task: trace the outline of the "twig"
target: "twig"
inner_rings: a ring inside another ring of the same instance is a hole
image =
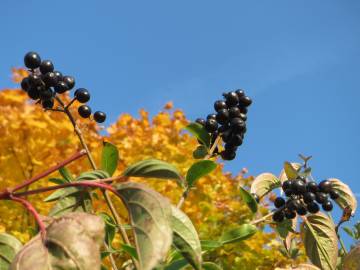
[[[274,215],[275,212],[270,212],[270,213],[257,220],[252,221],[250,224],[255,225],[264,221],[268,218]]]

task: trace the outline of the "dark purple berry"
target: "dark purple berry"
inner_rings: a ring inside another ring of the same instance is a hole
[[[79,115],[83,118],[88,118],[91,114],[91,108],[89,106],[85,105],[81,105],[78,109],[78,111]]]
[[[314,213],[313,214],[318,212],[320,209],[317,203],[315,202],[313,202],[307,205],[307,209],[310,213]]]
[[[293,190],[291,189],[288,189],[284,190],[285,195],[288,197],[289,197],[294,194]]]
[[[210,119],[212,119],[216,120],[216,114],[210,114],[208,115],[207,116],[207,120]]]
[[[297,212],[291,211],[288,209],[286,209],[285,212],[285,217],[288,219],[293,219],[296,217],[296,213]]]
[[[54,71],[54,67],[53,63],[49,60],[43,60],[40,65],[40,72],[43,74],[45,74],[49,72],[53,72]]]
[[[42,79],[47,87],[53,87],[57,84],[58,80],[58,79],[54,72],[50,72],[46,73],[46,74],[42,76]]]
[[[243,142],[243,138],[242,136],[238,134],[234,134],[231,138],[229,142],[230,143],[236,146],[240,146]]]
[[[296,179],[298,180],[295,180],[293,184],[293,188],[295,192],[295,194],[299,194],[298,195],[302,194],[306,192],[306,185],[303,181]]]
[[[43,89],[45,90],[40,91],[40,97],[42,100],[51,99],[53,96],[53,91],[49,88],[47,89]]]
[[[284,212],[282,211],[276,211],[273,216],[272,219],[273,217],[273,221],[278,222],[282,222],[284,219]]]
[[[57,77],[58,81],[61,81],[63,78],[63,76],[61,72],[59,71],[54,71],[55,76]]]
[[[323,210],[326,211],[331,211],[333,209],[333,205],[331,201],[327,200],[328,201],[325,201],[322,205]]]
[[[223,160],[232,160],[236,157],[236,153],[235,151],[231,151],[225,150],[221,152],[221,156]]]
[[[326,200],[327,202],[327,195],[325,193],[321,192],[318,192],[314,195],[316,195],[316,201],[321,204],[325,202]]]
[[[288,189],[292,189],[293,185],[293,181],[291,180],[287,180],[282,183],[282,187],[283,191],[287,190]]]
[[[216,120],[214,119],[208,119],[205,124],[205,127],[208,132],[211,133],[217,130],[218,126],[218,124]]]
[[[335,190],[331,190],[330,193],[330,198],[334,200],[338,199],[340,196],[339,192]]]
[[[303,195],[303,199],[306,204],[309,204],[314,202],[316,198],[315,194],[311,192],[307,192]]]
[[[88,90],[84,88],[80,88],[75,91],[74,95],[79,102],[81,103],[85,103],[89,101],[90,99],[90,94]]]
[[[297,207],[298,208],[300,204],[299,200],[295,199],[289,199],[286,204],[286,207],[291,211],[297,211]]]
[[[30,81],[28,77],[24,78],[23,79],[21,82],[21,86],[22,90],[26,91],[27,92],[30,88]]]
[[[246,126],[245,122],[239,118],[233,118],[232,120],[231,118],[230,124],[233,131],[237,133],[242,132],[243,132]]]
[[[306,215],[307,211],[306,207],[305,206],[301,204],[301,205],[298,206],[297,211],[296,209],[297,214],[302,215],[300,216]]]
[[[275,207],[278,208],[283,207],[285,204],[285,202],[284,198],[280,197],[277,197],[274,202]]]
[[[239,118],[241,117],[241,113],[239,108],[237,107],[232,107],[230,108],[229,109],[229,117],[232,118]]]
[[[43,80],[42,82],[41,77],[35,74],[31,74],[27,77],[29,78],[29,82],[31,86],[38,86],[43,84]]]
[[[240,105],[246,107],[250,106],[252,103],[252,99],[251,101],[250,97],[246,96],[242,96],[241,98],[240,96],[239,103]]]
[[[222,140],[226,143],[230,142],[230,141],[232,137],[232,131],[229,129],[227,130],[226,131],[222,133]]]
[[[331,182],[327,180],[323,180],[325,181],[321,181],[318,186],[320,190],[321,191],[325,193],[329,193],[331,191],[332,185],[331,187]]]
[[[198,118],[194,121],[197,123],[203,126],[205,126],[206,120],[202,118]]]
[[[94,114],[94,120],[98,123],[103,123],[106,119],[106,115],[105,113],[100,111],[96,111]]]
[[[54,100],[51,98],[49,99],[45,99],[41,101],[42,107],[45,109],[49,109],[53,108],[54,104]]]
[[[239,106],[240,112],[244,114],[247,114],[248,110],[246,107],[243,107]]]
[[[65,82],[61,81],[57,82],[57,83],[54,88],[55,92],[61,94],[67,91],[68,90],[68,86]]]
[[[242,114],[241,112],[239,117],[244,121],[248,120],[247,119],[247,115],[243,113]]]
[[[236,106],[238,104],[239,100],[239,99],[238,95],[234,92],[229,92],[226,97],[226,103],[229,107]]]
[[[245,95],[245,91],[241,89],[239,89],[234,92],[238,95],[239,99]]]
[[[67,85],[69,90],[71,90],[75,85],[75,81],[74,77],[70,76],[63,76],[63,80]]]
[[[230,129],[230,125],[228,124],[224,124],[226,125],[223,125],[218,128],[218,132],[221,133],[222,133]]]
[[[35,87],[31,87],[28,91],[28,93],[27,91],[29,97],[34,100],[35,100],[39,99],[40,95],[40,94],[37,88]]]
[[[318,192],[319,190],[318,186],[317,185],[314,181],[311,181],[307,183],[307,191],[314,193]]]
[[[214,108],[216,112],[218,112],[223,109],[227,109],[228,108],[225,101],[221,100],[219,100],[214,103]]]
[[[35,69],[39,67],[41,62],[41,59],[39,55],[35,52],[29,52],[25,55],[24,59],[24,63],[27,68],[31,69]]]
[[[229,113],[227,109],[222,109],[220,110],[219,110],[216,116],[216,119],[218,123],[222,124],[226,124],[228,122],[229,118]]]

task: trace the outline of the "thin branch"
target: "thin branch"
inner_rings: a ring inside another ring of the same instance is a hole
[[[16,191],[28,186],[37,181],[47,176],[70,163],[80,158],[86,154],[85,150],[81,150],[69,158],[61,162],[45,171],[29,179],[24,181],[22,184],[18,185],[12,189],[12,191]]]
[[[270,212],[270,213],[257,220],[252,221],[250,224],[255,225],[264,221],[270,217],[271,217],[273,216],[275,212]]]
[[[76,101],[76,97],[74,97],[65,107],[65,109],[67,109]]]

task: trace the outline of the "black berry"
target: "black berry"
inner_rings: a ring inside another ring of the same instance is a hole
[[[286,209],[285,212],[285,217],[288,219],[293,219],[296,217],[296,213],[297,212],[291,211],[288,209]]]
[[[28,91],[28,93],[27,91],[29,97],[34,100],[35,100],[39,99],[40,95],[40,94],[37,88],[35,87],[31,87]]]
[[[78,111],[79,115],[83,118],[88,118],[91,114],[91,108],[89,106],[85,105],[81,105],[78,109]]]
[[[90,94],[88,90],[84,88],[80,88],[76,90],[74,96],[75,94],[76,99],[81,103],[85,103],[89,101],[90,99]]]
[[[338,191],[334,190],[331,190],[330,193],[330,198],[334,200],[338,199],[340,195]]]
[[[43,80],[42,82],[41,77],[35,74],[31,74],[28,76],[29,80],[31,86],[38,86],[43,84]]]
[[[247,107],[251,105],[252,104],[252,100],[247,96],[242,96],[241,98],[240,96],[239,103],[241,105]]]
[[[284,190],[284,192],[287,197],[291,197],[289,196],[293,195],[293,193],[294,193],[292,189],[288,189]]]
[[[57,82],[57,83],[54,88],[55,92],[61,94],[67,91],[68,90],[68,86],[65,82],[61,81]]]
[[[239,118],[241,117],[241,113],[239,108],[237,107],[232,107],[230,108],[229,109],[229,117],[232,118]]]
[[[315,194],[311,192],[307,192],[303,195],[303,199],[306,204],[309,204],[314,202],[316,198]]]
[[[323,180],[325,181],[320,182],[318,186],[319,186],[320,191],[324,192],[325,193],[329,193],[331,190],[331,182],[327,180]]]
[[[333,209],[333,205],[331,201],[327,200],[328,201],[325,201],[322,205],[323,210],[326,211],[331,211]]]
[[[247,115],[243,113],[242,114],[241,112],[239,117],[244,121],[248,120],[247,119]]]
[[[75,81],[74,77],[70,76],[65,76],[64,75],[63,80],[67,85],[69,90],[71,90],[75,85]]]
[[[237,90],[234,92],[238,95],[239,99],[245,95],[245,91],[241,89]]]
[[[235,151],[231,151],[225,150],[221,152],[221,156],[223,160],[232,160],[236,157],[236,153]]]
[[[218,124],[216,120],[212,119],[208,119],[205,124],[205,127],[208,132],[211,133],[217,130],[218,126]]]
[[[216,121],[217,119],[218,123],[222,124],[226,124],[228,122],[229,118],[229,111],[226,109],[223,109],[219,110],[216,116]]]
[[[239,99],[238,95],[234,92],[229,92],[226,96],[226,103],[229,107],[234,106],[238,105]]]
[[[216,120],[216,114],[210,114],[208,115],[207,116],[207,120],[210,119],[212,119]]]
[[[45,99],[41,101],[42,107],[45,109],[49,109],[53,108],[54,104],[54,100],[51,98],[49,99]]]
[[[305,193],[306,191],[306,186],[304,182],[300,180],[295,180],[293,184],[293,188],[295,191],[295,193],[299,195]]]
[[[307,205],[307,210],[311,213],[317,213],[320,209],[317,203],[315,202],[313,202]]]
[[[289,210],[292,211],[297,211],[298,206],[299,208],[300,202],[298,200],[294,199],[290,199],[289,201],[288,199],[287,205],[286,205]]]
[[[233,118],[233,120],[232,118],[230,122],[231,128],[232,128],[234,132],[238,133],[239,132],[243,132],[246,126],[245,122],[239,118]]]
[[[222,133],[222,140],[226,143],[230,142],[230,141],[232,137],[232,131],[229,129],[227,130],[226,131]]]
[[[61,81],[63,78],[63,76],[61,72],[59,71],[54,71],[55,76],[57,77],[58,81]]]
[[[282,222],[284,219],[284,212],[282,211],[276,211],[273,216],[272,219],[273,217],[273,221],[278,222]]]
[[[242,136],[238,134],[234,134],[231,138],[229,142],[230,143],[236,146],[240,146],[243,142],[243,138]]]
[[[214,108],[216,112],[218,112],[223,109],[227,109],[227,107],[226,102],[222,100],[219,100],[214,103]]]
[[[307,183],[307,191],[314,193],[318,192],[319,190],[318,186],[317,185],[314,181],[311,181]]]
[[[325,193],[321,192],[318,192],[314,195],[316,195],[316,201],[321,204],[325,202],[327,199],[327,195]]]
[[[45,74],[49,72],[53,72],[54,70],[54,68],[53,63],[49,60],[43,60],[40,65],[40,72],[43,74]]]
[[[94,114],[94,120],[98,123],[103,123],[106,119],[106,115],[105,113],[100,111],[96,111]]]
[[[274,202],[275,207],[278,208],[279,208],[285,205],[285,200],[281,197],[277,197]]]
[[[206,120],[201,118],[198,118],[194,121],[197,123],[203,126],[205,126]]]
[[[296,214],[302,215],[306,215],[307,211],[306,207],[305,206],[301,204],[302,205],[299,205],[296,212],[298,213]]]
[[[29,52],[25,55],[24,59],[24,63],[27,68],[31,69],[35,69],[39,67],[41,62],[41,59],[39,55],[35,52]]]
[[[47,89],[40,91],[40,95],[41,99],[45,100],[46,99],[51,99],[53,96],[53,92],[52,90],[48,88],[49,89]]]
[[[287,180],[283,182],[282,187],[283,191],[287,190],[288,189],[292,189],[293,185],[293,181],[291,180]]]
[[[248,110],[246,107],[243,107],[239,106],[240,112],[244,114],[247,114]]]
[[[50,72],[46,73],[43,77],[42,75],[42,79],[47,87],[53,87],[57,84],[58,80],[58,79],[54,72]]]
[[[21,86],[22,90],[26,91],[27,92],[30,88],[30,81],[28,77],[24,78],[23,79],[21,82]]]

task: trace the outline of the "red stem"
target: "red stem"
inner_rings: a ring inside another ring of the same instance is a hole
[[[33,183],[47,176],[61,168],[74,161],[80,158],[85,155],[86,155],[86,151],[83,149],[75,154],[69,158],[61,162],[45,171],[40,174],[35,176],[30,179],[26,180],[21,184],[17,186],[12,189],[13,192],[21,189],[32,184]],[[0,197],[1,199],[1,194],[3,193],[0,193]]]
[[[42,220],[39,214],[29,201],[25,200],[25,199],[10,195],[10,199],[13,201],[21,203],[34,217],[39,227],[42,237],[43,240],[45,240],[46,234],[46,229],[45,225]]]

